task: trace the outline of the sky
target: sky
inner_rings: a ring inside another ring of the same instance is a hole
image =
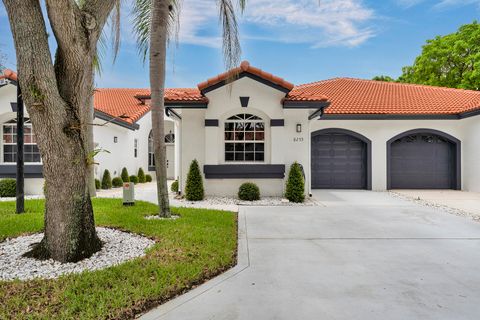
[[[283,78],[297,85],[337,77],[350,77],[370,79],[377,75],[399,76],[403,66],[411,65],[427,39],[454,32],[463,24],[470,23],[480,16],[480,0],[285,0],[281,1],[257,0],[247,0],[246,10],[242,13],[238,11],[243,60],[247,60],[253,65]],[[167,61],[167,87],[193,87],[207,79],[225,71],[221,45],[221,31],[216,0],[182,0],[178,39],[170,43]],[[111,48],[104,54],[102,73],[96,77],[96,87],[148,88],[148,66],[139,55],[131,23],[131,0],[124,0],[122,10],[122,25],[120,53],[114,63]],[[0,51],[7,57],[6,66],[16,70],[14,46],[7,15],[0,1]],[[52,51],[55,45],[51,37]]]

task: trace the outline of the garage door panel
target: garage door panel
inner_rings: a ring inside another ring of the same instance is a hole
[[[398,139],[391,144],[390,161],[390,170],[391,188],[396,189],[447,189],[454,188],[455,174],[455,145],[452,143],[438,136],[430,134],[420,133]]]
[[[351,189],[365,189],[367,185],[366,162],[366,143],[356,138],[346,134],[340,133],[326,133],[312,137],[312,146],[311,151],[312,159],[311,163],[312,173],[312,188]]]

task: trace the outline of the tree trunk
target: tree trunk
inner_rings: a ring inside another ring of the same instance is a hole
[[[171,0],[160,0],[156,1],[152,1],[150,51],[150,75],[151,97],[151,109],[155,164],[157,188],[157,192],[159,208],[159,216],[168,218],[171,216],[169,204],[167,180],[166,153],[164,126],[164,99],[166,52],[167,45],[169,12]]]
[[[63,262],[74,262],[90,256],[101,248],[101,242],[96,234],[93,213],[88,184],[91,160],[89,141],[90,112],[92,111],[91,98],[93,91],[93,63],[98,37],[115,1],[104,1],[86,0],[85,5],[89,12],[80,9],[75,2],[69,1],[46,0],[47,13],[57,42],[57,49],[54,65],[52,61],[44,19],[38,0],[3,0],[8,13],[16,50],[19,80],[25,102],[36,136],[43,163],[43,172],[46,184],[46,191],[44,239],[27,255],[38,258],[51,258]]]

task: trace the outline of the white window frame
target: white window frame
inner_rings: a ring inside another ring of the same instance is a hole
[[[266,136],[267,132],[266,121],[259,116],[248,112],[235,114],[224,121],[223,132],[223,160],[225,164],[248,163],[266,163],[266,148],[267,142]],[[246,151],[246,144],[253,144],[253,151]],[[234,144],[234,150],[232,151],[227,150],[227,144]],[[243,160],[236,160],[236,154],[243,154]],[[247,154],[253,154],[253,160],[245,160]],[[256,160],[256,154],[263,154],[263,160]],[[237,151],[235,146],[243,144],[243,150]],[[246,130],[247,124],[251,124],[253,126],[253,130]],[[236,133],[243,133],[243,139],[238,139]],[[257,151],[257,145],[263,145],[263,151]],[[243,124],[243,129],[239,130],[237,128],[237,124],[241,124]],[[233,160],[227,159],[227,154],[232,155],[233,153]],[[254,139],[247,139],[247,134],[252,135]],[[233,129],[227,128],[228,124],[233,124]],[[258,128],[259,123],[263,125],[263,129]],[[263,135],[262,139],[258,138]],[[226,138],[228,134],[230,137]]]
[[[16,164],[16,155],[14,161],[8,162],[5,161],[5,146],[9,145],[16,146],[17,142],[15,136],[17,135],[13,133],[13,128],[17,128],[17,124],[15,119],[4,123],[3,123],[1,127],[2,140],[1,159],[1,163],[6,164],[12,164],[12,165]],[[35,146],[38,144],[35,142],[26,142],[25,137],[28,135],[32,136],[32,141],[36,141],[36,139],[32,126],[29,119],[25,119],[24,128],[30,128],[30,134],[28,134],[24,131],[24,146]],[[6,126],[12,127],[12,132],[10,133],[12,137],[12,142],[5,142],[4,138],[5,130]],[[42,160],[40,155],[40,160],[37,162],[31,162],[25,161],[25,164],[42,164]],[[25,148],[24,150],[24,160],[25,158]]]

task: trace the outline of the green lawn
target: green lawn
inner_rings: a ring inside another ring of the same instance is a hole
[[[172,208],[173,213],[180,215],[182,219],[172,220],[145,220],[144,216],[154,214],[157,206],[144,202],[138,202],[132,207],[123,207],[119,199],[93,199],[96,225],[116,228],[144,235],[155,239],[157,243],[150,249],[145,257],[136,259],[121,265],[98,271],[66,276],[53,280],[39,280],[4,282],[0,281],[0,319],[131,319],[134,315],[161,303],[201,282],[218,274],[235,264],[236,256],[236,215],[231,212],[198,209]],[[0,242],[6,238],[41,231],[43,224],[43,208],[44,204],[42,200],[26,201],[27,214],[15,215],[15,202],[0,202]]]

